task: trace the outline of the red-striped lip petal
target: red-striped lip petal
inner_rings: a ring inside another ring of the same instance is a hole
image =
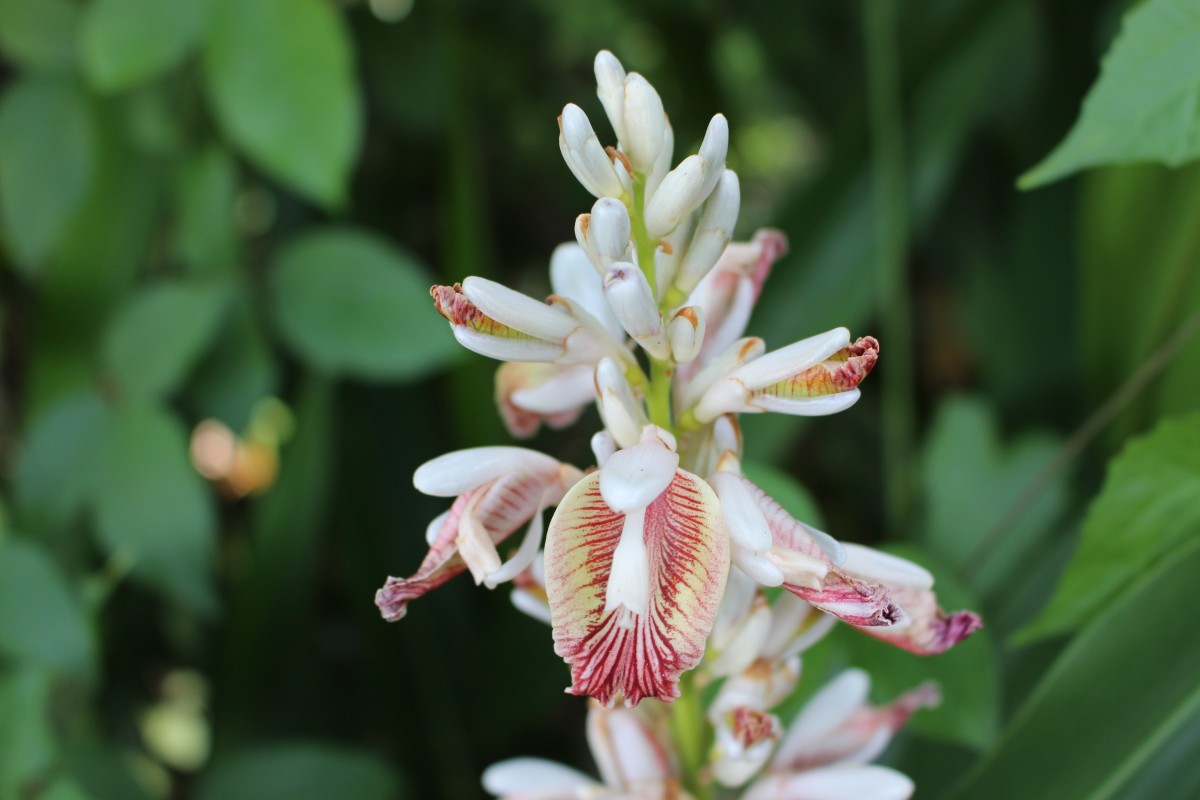
[[[716,496],[704,481],[680,469],[665,491],[645,509],[644,533],[648,565],[649,590],[645,613],[635,614],[623,606],[605,610],[614,553],[624,528],[625,515],[612,510],[601,497],[599,472],[585,477],[564,497],[550,525],[546,545],[546,588],[550,604],[556,652],[568,662],[573,677],[569,693],[591,696],[608,706],[619,696],[631,707],[647,696],[668,702],[678,696],[678,677],[700,661],[723,593],[729,567],[729,540],[721,519]]]

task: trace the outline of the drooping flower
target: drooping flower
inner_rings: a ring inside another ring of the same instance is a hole
[[[430,522],[425,536],[431,548],[415,574],[407,578],[390,577],[376,595],[376,603],[385,619],[393,622],[405,616],[408,603],[465,571],[470,571],[477,584],[484,583],[491,587],[516,577],[533,561],[542,540],[542,511],[557,502],[581,474],[577,469],[536,451],[513,447],[488,447],[452,452],[424,464],[414,475],[414,486],[427,495],[456,498],[450,509]],[[513,558],[503,563],[496,548],[527,522],[530,528]]]

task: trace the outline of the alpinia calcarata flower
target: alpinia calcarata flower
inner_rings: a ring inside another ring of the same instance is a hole
[[[892,770],[867,764],[915,709],[936,701],[932,688],[917,689],[882,709],[867,705],[863,673],[847,672],[814,698],[789,728],[774,713],[801,678],[801,655],[839,621],[918,654],[938,654],[980,627],[976,614],[940,610],[929,573],[916,564],[832,537],[796,519],[743,474],[739,414],[766,412],[819,416],[848,410],[879,358],[879,342],[839,327],[775,349],[745,330],[774,263],[788,251],[783,233],[763,229],[748,242],[731,241],[740,209],[740,181],[725,165],[730,128],[723,114],[713,115],[698,151],[675,162],[675,136],[654,87],[603,51],[595,61],[598,94],[617,141],[607,145],[581,107],[568,103],[559,118],[561,153],[572,173],[597,200],[575,221],[575,242],[559,245],[551,258],[551,294],[545,303],[479,277],[432,289],[435,305],[464,347],[504,362],[496,373],[496,403],[515,437],[571,423],[594,401],[603,427],[590,439],[597,469],[589,473],[521,448],[481,448],[449,454],[418,469],[414,483],[425,493],[458,498],[429,528],[430,552],[413,577],[389,579],[376,598],[385,619],[399,619],[408,602],[463,571],[490,587],[512,580],[514,606],[551,626],[555,650],[570,667],[570,693],[594,697],[588,730],[601,780],[548,762],[518,758],[487,770],[484,787],[506,800],[679,797],[710,782],[743,791],[744,800],[906,799],[912,782]],[[720,680],[706,707],[695,699],[666,708],[686,688]],[[527,523],[529,532],[503,557],[506,540]],[[542,542],[542,512],[557,505]],[[769,603],[764,586],[786,590]]]

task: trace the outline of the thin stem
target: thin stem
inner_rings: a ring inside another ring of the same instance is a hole
[[[634,176],[633,187],[633,199],[630,211],[631,234],[636,248],[639,266],[653,291],[657,292],[655,265],[655,242],[651,240],[645,225],[644,216],[645,186],[644,178],[639,174]]]
[[[648,414],[651,422],[656,425],[677,434],[673,429],[673,423],[671,405],[671,383],[672,369],[668,363],[651,358],[651,374],[647,397]]]
[[[900,86],[900,62],[896,40],[897,0],[866,0],[864,18],[875,223],[877,235],[876,254],[878,298],[886,362],[883,371],[883,402],[882,415],[884,483],[887,520],[891,531],[904,530],[909,518],[912,492],[910,478],[915,425],[915,404],[913,378],[912,302],[906,281],[905,262],[909,241],[903,121]]]
[[[968,582],[976,575],[1015,524],[1025,515],[1049,485],[1117,415],[1171,363],[1178,354],[1200,331],[1200,309],[1196,310],[1151,357],[1075,431],[1054,456],[1030,481],[1009,507],[1004,515],[979,543],[962,567],[961,577]]]
[[[680,694],[671,705],[671,726],[680,759],[685,787],[698,800],[706,800],[712,796],[711,787],[701,782],[700,775],[705,759],[707,723],[700,700],[700,693],[695,684],[694,671],[682,674],[680,681]]]

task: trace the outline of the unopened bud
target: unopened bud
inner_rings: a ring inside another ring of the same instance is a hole
[[[641,404],[634,396],[622,369],[612,358],[603,358],[596,367],[595,382],[599,409],[607,429],[620,448],[631,447],[639,443],[643,427],[648,423],[644,410]]]
[[[724,170],[713,192],[706,202],[695,233],[679,268],[675,281],[675,286],[685,294],[690,294],[708,272],[712,269],[730,241],[740,208],[740,185],[737,175],[729,170]]]
[[[559,119],[560,129],[560,146],[565,160],[574,175],[589,192],[598,197],[620,197],[624,190],[613,163],[601,145],[585,113],[576,105],[568,103]]]
[[[662,317],[653,293],[645,276],[636,266],[628,262],[618,262],[613,265],[605,279],[605,292],[614,314],[628,333],[655,358],[666,361],[670,356],[670,348],[665,335]]]
[[[609,119],[618,140],[625,140],[623,119],[625,71],[617,58],[610,51],[602,50],[597,55],[594,62],[594,70],[597,83],[597,93]]]
[[[678,310],[673,316],[668,326],[668,336],[670,341],[672,356],[677,363],[686,363],[692,361],[700,351],[704,341],[705,327],[703,309],[696,307],[688,306]]]
[[[704,159],[697,155],[692,155],[685,159],[665,176],[658,188],[647,204],[645,211],[645,223],[650,236],[660,238],[673,230],[705,199],[700,192],[705,179]]]
[[[665,114],[659,94],[648,81],[636,72],[626,76],[624,83],[624,102],[622,114],[623,137],[621,141],[624,150],[636,172],[645,174],[650,171],[662,148],[665,126]]]

